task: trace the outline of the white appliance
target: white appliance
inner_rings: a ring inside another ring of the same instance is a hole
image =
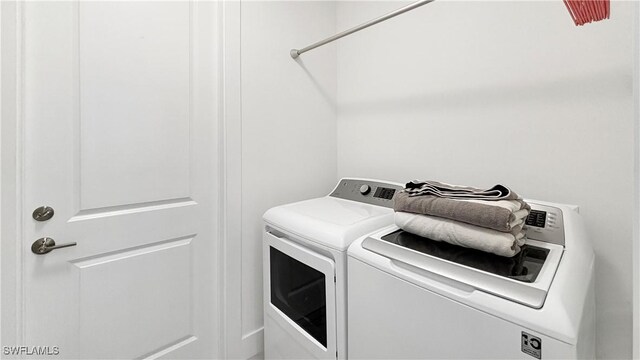
[[[560,359],[595,358],[594,254],[579,213],[568,206],[528,200],[532,208],[526,227],[528,239],[521,253],[511,259],[426,239],[404,232],[394,225],[354,241],[348,251],[348,330],[349,342],[348,357],[352,359],[376,358],[391,359],[429,358],[456,359]]]
[[[393,224],[392,200],[395,192],[403,187],[399,184],[379,181],[358,179],[342,179],[328,196],[275,207],[264,213],[264,325],[265,359],[345,359],[347,350],[346,329],[346,251],[351,242],[359,237]]]

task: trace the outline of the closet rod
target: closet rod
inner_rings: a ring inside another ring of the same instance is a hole
[[[420,0],[382,16],[342,32],[326,39],[317,42],[299,50],[297,49],[291,49],[290,54],[293,59],[298,58],[302,54],[306,52],[356,32],[404,13],[434,1],[436,0]]]

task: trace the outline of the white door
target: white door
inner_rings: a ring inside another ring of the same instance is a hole
[[[216,310],[217,183],[216,4],[201,2],[108,2],[26,2],[22,4],[22,36],[23,186],[24,202],[23,225],[24,341],[27,346],[49,346],[48,352],[63,358],[216,357]],[[56,244],[77,243],[42,255],[31,253],[32,242],[45,236],[54,239]],[[45,221],[35,221],[30,212],[43,205],[54,209],[54,217]]]

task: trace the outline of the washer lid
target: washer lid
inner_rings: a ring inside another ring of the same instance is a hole
[[[386,226],[393,224],[393,209],[327,196],[319,198],[279,206],[269,209],[262,218],[269,224],[275,227],[332,248],[343,251],[357,238]]]
[[[527,283],[535,282],[542,269],[550,251],[549,249],[537,247],[530,244],[524,244],[520,252],[511,258],[455,245],[442,241],[434,241],[402,230],[398,230],[381,237],[382,240],[435,257],[499,276]]]
[[[362,241],[362,248],[390,259],[395,262],[404,264],[457,281],[482,291],[534,308],[542,308],[561,258],[564,248],[559,245],[529,239],[522,253],[512,258],[501,258],[495,255],[438,242],[407,233],[394,226],[371,235]]]

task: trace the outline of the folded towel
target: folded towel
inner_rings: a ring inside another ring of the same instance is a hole
[[[530,211],[530,206],[520,199],[490,201],[473,199],[469,200],[443,198],[431,195],[411,196],[404,191],[398,193],[394,199],[394,210],[404,212],[435,216],[458,221],[503,232],[520,231]]]
[[[411,196],[430,195],[447,198],[456,199],[471,199],[494,200],[515,200],[520,197],[508,188],[499,184],[489,189],[482,189],[466,186],[454,185],[432,181],[425,181],[413,180],[405,185],[405,191]]]
[[[395,222],[397,226],[406,231],[432,240],[443,241],[456,245],[479,250],[502,256],[511,257],[517,254],[520,250],[525,241],[525,235],[522,231],[516,234],[506,233],[480,227],[451,220],[424,215],[401,212],[395,212]]]

